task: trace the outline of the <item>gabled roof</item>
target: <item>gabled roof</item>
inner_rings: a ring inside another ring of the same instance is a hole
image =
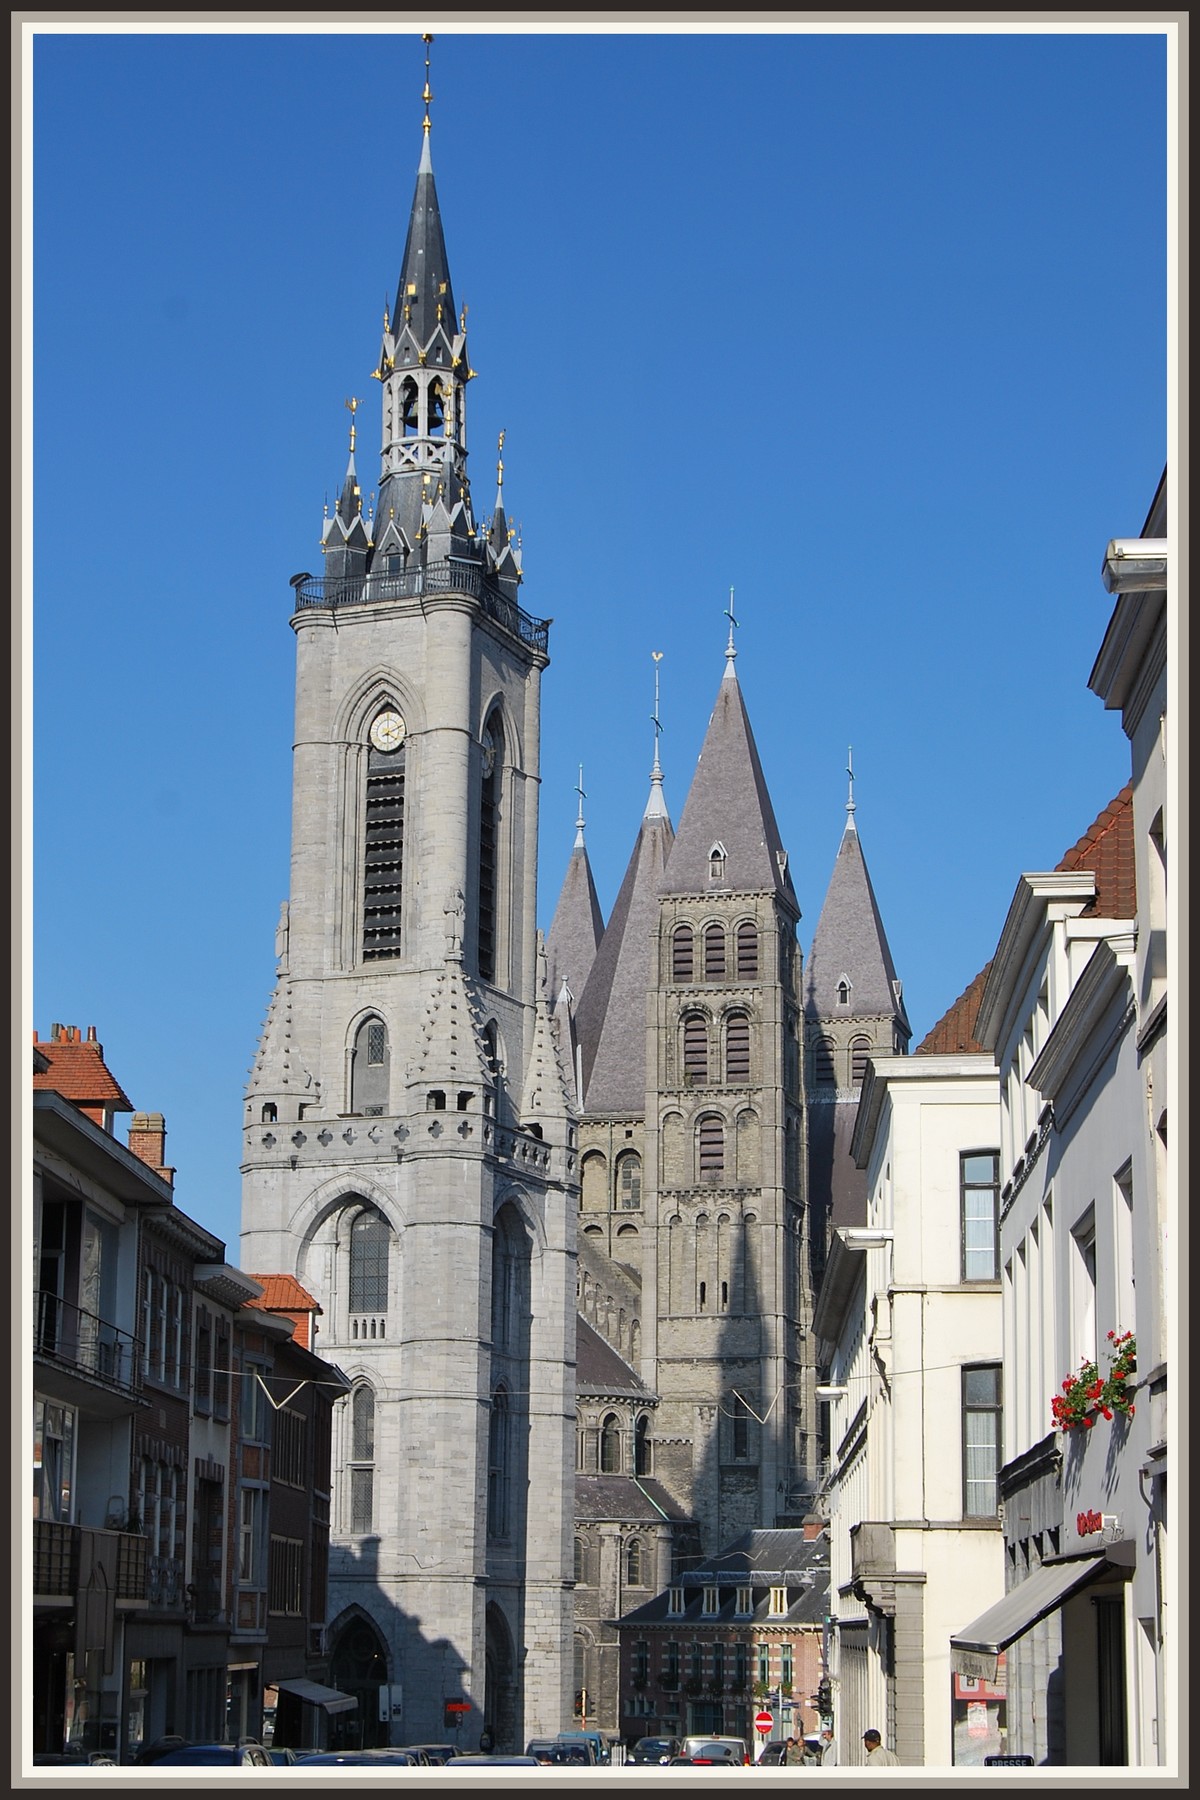
[[[552,1006],[557,1002],[563,983],[567,984],[577,1004],[581,997],[604,932],[604,922],[581,829],[571,854],[546,943],[548,996]]]
[[[840,1011],[847,1017],[894,1017],[908,1036],[909,1028],[892,957],[855,823],[850,817],[845,828],[811,946],[805,979],[805,1012],[810,1016],[834,1016]],[[839,1007],[837,985],[844,975],[851,987],[848,1006]]]
[[[641,1115],[646,1104],[646,1001],[651,982],[652,942],[657,929],[659,888],[674,835],[668,816],[647,807],[624,878],[576,1011],[576,1024],[583,1062],[584,1111]]]
[[[915,1049],[914,1054],[927,1054],[986,1053],[985,1047],[974,1038],[974,1029],[980,1002],[991,965],[990,960]]]
[[[295,1312],[323,1312],[318,1302],[299,1282],[294,1276],[283,1273],[255,1273],[250,1275],[250,1279],[259,1283],[263,1290],[260,1297],[251,1300],[246,1303],[264,1310]]]
[[[824,1533],[808,1540],[800,1529],[748,1531],[715,1556],[682,1574],[671,1586],[683,1589],[683,1612],[670,1611],[670,1589],[664,1590],[647,1603],[622,1615],[621,1625],[666,1623],[695,1625],[704,1623],[809,1624],[823,1623],[829,1604],[829,1548]],[[785,1613],[770,1612],[770,1588],[787,1586],[790,1603]],[[738,1588],[748,1586],[752,1589],[752,1611],[749,1615],[737,1613]],[[704,1588],[717,1587],[719,1609],[713,1614],[704,1611]]]
[[[1130,782],[1124,786],[1057,866],[1057,871],[1091,870],[1096,880],[1095,898],[1083,909],[1085,915],[1117,919],[1134,918],[1137,909],[1133,817],[1133,790]]]
[[[35,1090],[56,1092],[91,1116],[104,1112],[133,1112],[133,1106],[103,1061],[103,1046],[96,1040],[94,1027],[88,1027],[88,1037],[82,1038],[78,1027],[55,1025],[49,1041],[34,1039],[35,1065],[32,1083]],[[38,1056],[44,1059],[45,1068],[38,1063]]]
[[[703,895],[713,891],[774,892],[798,918],[799,910],[759,756],[739,685],[730,662],[722,679],[660,889],[661,893]],[[710,854],[718,842],[726,852],[723,876],[716,884],[710,878]]]
[[[617,1521],[649,1525],[663,1522],[682,1523],[689,1517],[662,1485],[653,1478],[579,1473],[575,1477],[575,1516],[577,1521]]]

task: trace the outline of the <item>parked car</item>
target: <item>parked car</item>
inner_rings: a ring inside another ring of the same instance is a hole
[[[520,1765],[534,1767],[538,1766],[536,1757],[519,1754],[470,1753],[452,1756],[444,1766],[448,1768],[472,1768],[483,1765]]]
[[[332,1765],[352,1765],[361,1767],[394,1766],[420,1767],[419,1759],[412,1750],[386,1747],[371,1749],[316,1752],[299,1755],[296,1760],[297,1766]]]
[[[592,1763],[605,1764],[610,1760],[608,1747],[600,1731],[577,1730],[575,1731],[562,1731],[556,1734],[556,1741],[561,1742],[585,1744],[589,1749]]]
[[[783,1765],[786,1753],[787,1743],[785,1739],[776,1739],[764,1745],[757,1759],[757,1766]]]
[[[447,1744],[424,1744],[415,1746],[403,1746],[407,1750],[423,1754],[428,1764],[437,1765],[445,1764],[454,1756],[459,1753],[455,1746]]]
[[[681,1754],[681,1740],[673,1737],[644,1737],[637,1742],[626,1759],[626,1764],[666,1764],[675,1756]]]
[[[580,1742],[563,1742],[556,1739],[543,1738],[530,1740],[527,1744],[525,1754],[533,1757],[538,1762],[557,1765],[568,1764],[591,1766],[593,1759],[590,1746]]]
[[[261,1744],[254,1742],[224,1743],[182,1744],[164,1749],[161,1754],[146,1758],[157,1768],[169,1766],[189,1767],[213,1766],[269,1768],[273,1766],[270,1754]]]
[[[289,1747],[277,1747],[273,1746],[267,1747],[267,1754],[272,1764],[281,1765],[294,1764],[298,1759],[298,1753]]]
[[[710,1738],[691,1737],[683,1740],[682,1755],[697,1764],[719,1764],[729,1766],[749,1765],[750,1761],[744,1739],[718,1736]]]

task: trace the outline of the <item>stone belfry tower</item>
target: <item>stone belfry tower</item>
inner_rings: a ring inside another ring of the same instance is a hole
[[[543,957],[535,929],[540,677],[547,664],[547,626],[518,605],[520,573],[503,504],[503,463],[492,517],[476,522],[467,474],[465,313],[456,315],[431,158],[427,56],[423,144],[394,308],[386,315],[378,368],[382,402],[381,478],[373,525],[364,519],[354,455],[324,537],[324,575],[295,578],[296,698],[290,895],[277,925],[275,985],[245,1098],[242,1265],[255,1271],[293,1273],[321,1304],[319,1349],[353,1381],[334,1423],[328,1651],[331,1683],[358,1698],[356,1743],[444,1740],[447,1701],[467,1701],[457,1739],[472,1749],[486,1724],[500,1748],[570,1722],[576,1155],[573,1118],[539,977]]]

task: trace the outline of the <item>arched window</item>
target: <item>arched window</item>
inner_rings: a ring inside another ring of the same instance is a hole
[[[601,1152],[590,1152],[583,1159],[581,1167],[581,1206],[584,1211],[607,1210],[609,1203],[607,1162]]]
[[[362,956],[366,960],[398,957],[401,951],[401,934],[405,801],[405,724],[391,703],[386,703],[371,721],[367,753],[363,893]]]
[[[498,713],[493,712],[482,734],[477,907],[478,972],[482,980],[493,981],[496,977],[500,775],[503,752],[503,736]]]
[[[698,1156],[699,1174],[701,1181],[717,1181],[724,1172],[725,1163],[724,1124],[718,1115],[708,1114],[700,1119],[698,1129]]]
[[[867,1037],[856,1037],[851,1044],[851,1070],[852,1080],[855,1085],[860,1085],[865,1078],[867,1065],[871,1055],[871,1043]]]
[[[402,429],[405,436],[410,437],[418,435],[419,429],[418,393],[415,381],[408,377],[403,384],[401,391],[401,411]]]
[[[815,1080],[818,1085],[835,1085],[834,1045],[828,1037],[819,1038],[814,1047],[814,1070]]]
[[[676,982],[689,982],[693,979],[694,963],[694,944],[692,928],[688,925],[681,925],[676,927],[672,935],[672,979]]]
[[[642,1164],[640,1155],[633,1151],[622,1153],[618,1160],[618,1181],[619,1203],[622,1208],[628,1210],[641,1209]]]
[[[652,1473],[650,1421],[647,1415],[643,1414],[638,1418],[635,1430],[634,1448],[635,1464],[635,1475],[648,1475]]]
[[[837,999],[839,1005],[844,1006],[849,1005],[850,993],[850,983],[844,975],[837,983]]]
[[[586,1579],[586,1560],[584,1540],[577,1536],[574,1541],[574,1580],[581,1585]]]
[[[609,1414],[603,1420],[600,1433],[600,1472],[605,1473],[619,1473],[621,1466],[619,1423],[616,1414]]]
[[[712,845],[709,854],[709,881],[721,881],[724,876],[726,857],[725,847],[719,841]]]
[[[686,1086],[704,1085],[708,1078],[708,1024],[703,1015],[698,1013],[688,1013],[683,1020],[683,1051],[684,1081]]]
[[[350,1492],[350,1530],[352,1534],[371,1532],[373,1522],[373,1485],[375,1450],[375,1396],[372,1388],[364,1383],[355,1387],[350,1399],[351,1421]]]
[[[749,1018],[744,1012],[729,1014],[726,1025],[725,1080],[731,1084],[746,1084],[750,1078],[750,1041]]]
[[[628,1586],[639,1587],[643,1585],[642,1548],[640,1540],[634,1539],[629,1542],[626,1552],[626,1582]]]
[[[704,970],[706,981],[724,977],[726,972],[726,955],[725,932],[720,924],[711,924],[706,929],[704,935]]]
[[[268,1102],[263,1105],[261,1117],[263,1123],[276,1123],[278,1116],[276,1104]]]
[[[489,1538],[503,1538],[508,1536],[510,1428],[507,1391],[501,1384],[493,1392],[489,1426],[487,1530]]]
[[[354,1216],[350,1231],[350,1263],[349,1306],[351,1313],[387,1313],[390,1231],[385,1219],[374,1208],[363,1208]]]
[[[432,383],[429,392],[429,406],[430,410],[429,427],[430,436],[444,433],[444,400],[442,388],[440,383]]]
[[[505,1206],[497,1216],[492,1247],[492,1338],[494,1350],[502,1354],[518,1351],[529,1310],[529,1243],[512,1206]]]
[[[738,924],[736,942],[737,974],[739,981],[753,980],[757,978],[759,969],[758,948],[758,929],[754,922],[746,920]]]
[[[386,1027],[378,1017],[370,1017],[360,1025],[355,1035],[352,1056],[351,1079],[351,1113],[380,1117],[386,1110],[389,1096],[389,1051]]]

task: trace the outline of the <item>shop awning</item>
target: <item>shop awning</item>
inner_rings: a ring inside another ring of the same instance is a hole
[[[305,1679],[279,1680],[274,1684],[278,1692],[291,1694],[305,1703],[320,1706],[329,1714],[337,1714],[357,1709],[358,1702],[356,1697]]]
[[[995,1663],[1000,1653],[1032,1626],[1063,1605],[1070,1596],[1105,1571],[1110,1566],[1104,1552],[1055,1563],[1045,1563],[975,1619],[950,1637],[952,1667],[955,1673],[986,1679],[995,1679]]]

